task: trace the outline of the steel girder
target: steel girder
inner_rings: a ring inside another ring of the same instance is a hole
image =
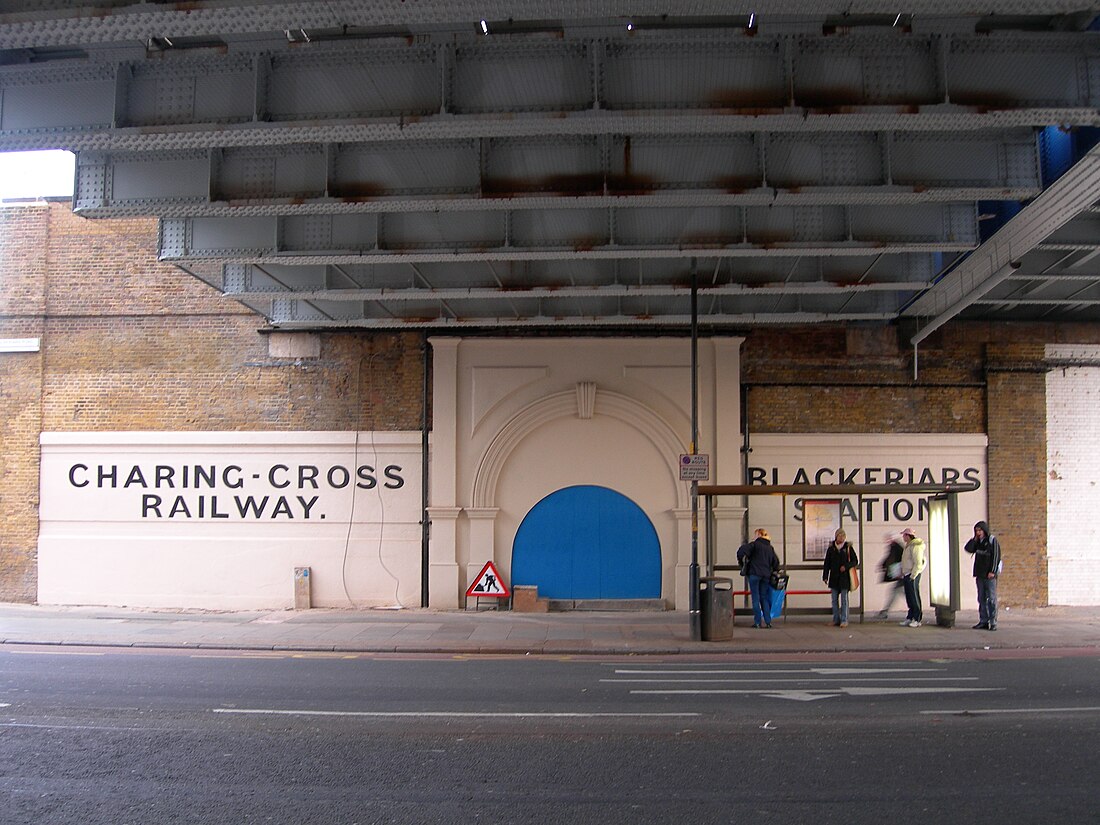
[[[74,211],[92,218],[154,213],[160,216],[243,216],[365,212],[480,211],[660,206],[806,205],[1026,199],[1040,192],[1036,141],[1030,130],[959,135],[939,133],[780,133],[716,137],[625,135],[573,138],[509,138],[436,142],[315,145],[165,152],[82,152],[78,157]]]
[[[397,0],[328,0],[324,3],[282,2],[275,0],[252,0],[248,2],[191,2],[184,4],[153,4],[140,0],[72,0],[63,4],[29,0],[0,1],[0,49],[20,49],[136,41],[144,43],[153,38],[180,38],[230,35],[244,36],[287,30],[303,32],[346,27],[368,31],[400,28],[415,32],[431,28],[476,30],[480,20],[490,21],[495,28],[512,23],[559,21],[573,25],[656,21],[667,20],[670,6],[662,0],[456,0],[422,0],[412,4]],[[801,20],[818,28],[824,25],[889,25],[897,11],[896,5],[869,0],[823,2],[819,0],[772,0],[760,5],[754,23],[759,29]],[[980,15],[1007,16],[1074,15],[1082,10],[1076,0],[986,0],[978,7],[966,7],[953,0],[910,0],[904,7],[906,26],[959,25],[959,21]],[[734,16],[725,0],[679,0],[675,7],[675,18],[717,20],[736,18],[748,24],[749,8]]]
[[[379,44],[374,42],[284,44],[277,50],[244,52],[209,49],[200,54],[159,52],[122,60],[78,59],[0,67],[0,149],[28,148],[113,149],[175,149],[272,143],[448,139],[531,135],[642,134],[671,126],[680,133],[843,129],[849,131],[893,129],[947,130],[1066,123],[1100,123],[1100,34],[1031,34],[1017,32],[988,36],[865,35],[841,37],[814,35],[755,37],[730,33],[626,37],[475,39],[468,42]],[[681,116],[711,116],[709,127]]]
[[[160,258],[175,261],[213,258],[246,262],[274,257],[306,263],[365,263],[450,261],[588,259],[634,257],[707,257],[842,255],[857,250],[905,252],[971,249],[978,244],[977,213],[973,204],[921,203],[887,208],[871,205],[811,207],[628,208],[462,213],[414,212],[404,213],[231,218],[207,217],[163,219],[161,226]]]
[[[694,265],[705,278],[700,304],[703,325],[891,320],[953,313],[1027,317],[1065,299],[1086,315],[1098,299],[1087,261],[1100,250],[1093,227],[1067,222],[1044,248],[1042,237],[985,281],[965,274],[991,253],[982,246],[954,269],[950,262],[978,247],[978,200],[1023,200],[1041,189],[1033,130],[1053,124],[1100,126],[1100,35],[1084,32],[1091,16],[1070,3],[991,0],[975,16],[944,0],[917,0],[900,15],[880,3],[771,2],[755,22],[729,14],[726,2],[685,0],[668,20],[654,2],[554,2],[334,0],[325,4],[197,1],[184,9],[118,0],[53,8],[0,1],[0,148],[71,148],[79,151],[75,208],[86,216],[154,214],[162,218],[160,253],[283,327],[686,326],[691,318],[685,284]],[[1035,265],[1033,255],[1059,256]]]
[[[1100,226],[1096,226],[1094,210],[1100,198],[1100,146],[1097,146],[957,267],[903,310],[904,315],[927,319],[911,342],[916,345],[941,326],[1017,275],[1031,255],[1037,252],[1047,256],[1059,250],[1070,253],[1100,250]],[[1034,272],[1028,273],[1036,281],[1057,280],[1060,272],[1055,264],[1038,263],[1033,259],[1029,263]],[[1059,235],[1082,238],[1080,243],[1062,243],[1055,240]]]

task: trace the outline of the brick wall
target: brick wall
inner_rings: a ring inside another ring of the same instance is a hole
[[[896,327],[861,329],[813,327],[755,330],[749,333],[741,350],[750,430],[761,433],[810,432],[878,433],[895,432],[984,433],[985,418],[981,344],[967,337],[948,335],[923,347],[918,360],[918,380],[913,378],[913,351],[900,348]]]
[[[41,428],[41,390],[43,356],[39,353],[0,353],[0,601],[25,601],[33,599],[36,588],[36,561],[38,486],[38,434]],[[0,338],[41,338],[43,334],[42,312],[45,302],[46,251],[48,244],[48,207],[42,204],[0,208]]]
[[[1001,544],[1005,567],[999,586],[1000,599],[1007,605],[1047,605],[1046,526],[1046,452],[1045,347],[1040,343],[1019,344],[991,343],[987,350],[987,408],[989,443],[989,525]]]

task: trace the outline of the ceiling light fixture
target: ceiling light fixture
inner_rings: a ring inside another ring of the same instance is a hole
[[[480,25],[483,35],[488,35],[489,29],[486,19],[480,20]]]
[[[751,29],[755,27],[756,17],[754,10],[753,12],[750,12],[747,28]]]

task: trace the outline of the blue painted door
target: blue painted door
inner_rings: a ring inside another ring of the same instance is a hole
[[[512,568],[512,585],[538,585],[539,596],[554,599],[626,599],[659,598],[661,590],[661,555],[656,531],[643,511],[630,499],[610,489],[597,486],[581,485],[562,489],[541,500],[525,517],[518,530],[513,547]]]

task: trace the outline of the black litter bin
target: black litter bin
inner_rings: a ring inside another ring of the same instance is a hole
[[[733,580],[725,577],[700,577],[701,636],[704,641],[716,641],[731,640],[733,635]]]

